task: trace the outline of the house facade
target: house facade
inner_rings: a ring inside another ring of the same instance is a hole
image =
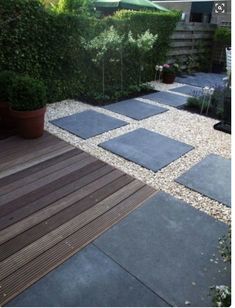
[[[167,8],[182,11],[182,19],[186,22],[193,22],[212,23],[216,24],[220,26],[231,26],[231,0],[221,0],[217,1],[207,0],[209,1],[203,0],[153,0],[154,3],[158,3]]]

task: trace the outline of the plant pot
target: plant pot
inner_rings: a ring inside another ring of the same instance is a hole
[[[20,111],[12,110],[11,108],[11,113],[14,118],[16,119],[17,125],[17,130],[20,136],[26,139],[32,139],[41,137],[43,135],[44,127],[44,119],[46,110],[46,106],[42,108],[37,110],[31,111]]]
[[[162,77],[163,83],[170,84],[171,84],[175,81],[176,75],[177,74],[172,73],[174,74],[163,73]]]
[[[10,111],[8,102],[4,101],[0,101],[0,119],[2,128],[7,129],[12,129],[16,127],[16,124],[14,118],[12,118],[11,113]]]

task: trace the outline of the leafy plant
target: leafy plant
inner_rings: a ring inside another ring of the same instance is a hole
[[[230,29],[226,27],[217,27],[214,34],[214,40],[218,43],[220,43],[229,47],[231,46],[231,29]]]
[[[211,293],[213,297],[213,302],[216,307],[230,307],[231,305],[231,287],[224,285],[216,285],[218,286],[213,286],[209,289],[211,289]],[[231,226],[230,226],[227,234],[223,236],[223,237],[219,239],[219,250],[224,261],[224,262],[228,262],[231,263]]]
[[[9,92],[13,82],[16,76],[14,72],[10,71],[4,71],[0,73],[0,101],[9,101]]]
[[[13,110],[22,111],[31,111],[39,109],[45,106],[46,104],[46,94],[45,87],[42,82],[29,77],[30,76],[17,76],[14,81],[10,90],[10,105]]]
[[[163,71],[161,71],[165,74],[176,74],[179,70],[179,65],[176,63],[172,64],[168,64],[166,63],[164,64],[163,65]]]

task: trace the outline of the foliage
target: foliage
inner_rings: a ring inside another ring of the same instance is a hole
[[[10,105],[13,110],[24,111],[30,111],[39,109],[45,106],[46,104],[46,93],[44,84],[40,81],[34,79],[27,76],[16,76],[11,87],[10,88]]]
[[[43,81],[47,88],[48,101],[56,101],[68,98],[82,97],[83,99],[94,98],[103,95],[102,82],[100,77],[102,73],[102,62],[98,63],[93,62],[96,56],[95,49],[88,51],[82,37],[89,43],[105,31],[109,31],[112,25],[120,37],[125,36],[131,31],[135,39],[148,30],[153,35],[159,34],[157,42],[149,52],[144,62],[144,71],[141,75],[142,82],[150,81],[154,76],[154,68],[156,63],[162,63],[165,59],[168,46],[169,38],[179,17],[176,13],[120,11],[113,16],[101,19],[81,14],[66,12],[59,13],[54,11],[45,9],[39,0],[0,0],[0,45],[4,47],[0,48],[0,70],[11,70],[17,73],[26,74]],[[114,48],[111,55],[105,58],[105,94],[108,99],[115,99],[121,95],[121,79],[119,51]],[[127,47],[122,57],[123,65],[122,78],[123,92],[130,92],[130,87],[139,84],[139,64],[140,60],[137,54],[137,49]]]
[[[176,74],[179,70],[179,65],[176,63],[172,64],[168,64],[167,63],[163,64],[163,73],[166,74]]]
[[[231,287],[223,285],[216,285],[218,286],[213,286],[209,289],[211,289],[211,293],[213,297],[213,302],[216,307],[230,307],[231,305]],[[223,237],[219,239],[219,250],[224,261],[224,262],[228,262],[231,263],[231,226],[230,226],[227,234],[223,236]]]
[[[224,260],[224,262],[230,262],[231,264],[231,227],[230,227],[227,234],[223,236],[223,237],[219,239],[219,250]]]
[[[93,12],[94,14],[94,0],[59,0],[57,4],[56,6],[55,4],[55,10],[59,13],[70,13],[79,14],[92,15]]]
[[[220,286],[215,286],[211,287],[211,292],[213,295],[213,302],[214,306],[219,307],[230,307],[231,305],[231,288],[227,286],[223,285],[218,285]]]
[[[224,97],[226,89],[223,87],[219,86],[218,86],[214,88],[214,92],[212,96],[211,97],[211,101],[209,109],[209,113],[214,117],[220,119],[223,117],[224,107]],[[189,97],[187,101],[187,105],[188,107],[198,111],[199,112],[200,112],[203,102],[204,100],[204,111],[205,109],[206,111],[209,101],[208,97],[205,101],[203,95],[197,93],[193,93],[195,97]]]
[[[230,47],[231,45],[231,29],[230,29],[226,27],[218,27],[215,31],[214,38],[215,42],[216,42],[223,45],[224,46]]]
[[[8,71],[4,71],[0,73],[0,101],[9,101],[9,91],[15,78],[15,76],[14,72]]]

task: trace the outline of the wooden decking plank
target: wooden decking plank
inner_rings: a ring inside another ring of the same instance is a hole
[[[144,187],[131,196],[128,201],[126,200],[82,228],[58,244],[47,250],[47,251],[31,261],[9,276],[1,281],[0,298],[0,303],[5,304],[6,303],[15,296],[31,285],[40,278],[56,267],[97,237],[111,226],[119,221],[129,213],[139,206],[155,192],[152,187],[144,186]]]
[[[7,156],[5,160],[1,159],[0,164],[0,169],[3,170],[8,169],[15,166],[15,165],[20,164],[40,156],[44,154],[60,148],[64,146],[66,142],[62,141],[58,141],[54,139],[52,139],[48,144],[43,146],[41,144],[33,146],[33,151],[28,146],[27,151],[28,152],[22,152],[21,149],[13,156]]]
[[[63,186],[62,180],[66,184],[79,177],[78,171],[82,168],[93,162],[97,160],[96,158],[90,156],[85,153],[80,153],[78,158],[76,162],[71,165],[69,165],[62,169],[54,172],[42,178],[41,178],[34,182],[24,186],[22,189],[18,189],[12,194],[10,193],[5,195],[0,201],[0,205],[1,211],[0,216],[4,216],[4,208],[10,207],[13,203],[15,204],[14,200],[18,199],[17,200],[16,208],[31,202],[35,199],[35,196],[39,197],[44,195],[52,190],[55,185],[55,189],[59,186]]]
[[[38,256],[45,251],[72,234],[112,208],[129,197],[130,196],[144,186],[144,184],[137,180],[133,180],[133,181],[116,192],[91,208],[80,214],[61,226],[42,237],[38,240],[32,243],[11,256],[0,263],[0,281],[15,271]]]
[[[0,159],[1,163],[6,163],[7,161],[11,161],[19,157],[19,154],[23,155],[22,156],[32,152],[32,148],[36,150],[34,151],[41,149],[45,147],[59,143],[63,143],[66,144],[65,142],[50,135],[46,136],[48,137],[43,138],[28,140],[32,142],[26,142],[26,140],[22,139],[19,140],[19,144],[14,146],[13,148],[8,149],[7,150],[5,146],[2,147],[3,151],[3,152],[0,153]]]
[[[24,232],[0,246],[0,262],[12,254],[41,237],[68,221],[79,214],[95,205],[98,201],[99,202],[129,183],[133,180],[130,176],[120,174],[121,171],[115,170],[106,177],[110,176],[110,183],[104,187],[96,191],[80,201],[75,203],[69,207],[46,220],[42,222],[30,229]]]
[[[6,177],[15,173],[23,170],[28,168],[45,161],[51,158],[55,157],[59,155],[67,152],[73,149],[74,149],[74,147],[68,144],[67,145],[65,144],[64,146],[54,150],[46,153],[38,157],[32,159],[23,163],[16,165],[8,169],[4,170],[5,171],[0,170],[0,179]]]
[[[4,187],[0,187],[0,195],[8,195],[8,197],[10,193],[13,194],[17,193],[18,190],[22,190],[26,188],[26,185],[33,184],[31,183],[36,182],[42,178],[57,171],[64,169],[66,167],[78,162],[79,160],[80,155],[82,155],[82,153],[78,153],[80,154],[75,155],[60,162],[49,167],[45,168],[43,168],[39,171],[29,175]]]
[[[12,193],[10,192],[6,194],[1,198],[0,203],[1,212],[4,212],[3,208],[10,205],[14,200],[18,199],[17,202],[19,206],[23,197],[24,201],[28,200],[28,196],[35,191],[35,193],[39,192],[49,184],[53,182],[66,179],[65,177],[75,172],[83,167],[88,164],[96,160],[96,159],[90,156],[83,152],[84,153],[79,153],[75,160],[71,165],[67,159],[65,166],[62,168],[37,179],[17,189]],[[48,169],[43,172],[47,171]]]
[[[94,185],[97,190],[108,184],[109,178],[103,176],[115,170],[109,165],[102,165],[97,167],[97,169],[73,183],[73,187],[71,187],[71,190],[66,196],[64,187],[58,191],[62,195],[56,196],[54,192],[47,196],[47,201],[43,198],[37,202],[31,204],[24,208],[19,210],[21,212],[17,215],[22,217],[23,215],[28,216],[24,218],[0,231],[0,244],[5,242],[19,234],[54,215],[65,208],[87,196],[94,191]],[[43,204],[47,204],[50,203],[47,207],[42,208]],[[37,206],[43,209],[37,211]]]
[[[0,190],[7,188],[5,187],[19,181],[25,177],[29,176],[42,170],[48,168],[74,156],[80,153],[82,153],[82,151],[78,149],[71,149],[70,151],[60,154],[45,161],[37,164],[24,170],[20,171],[16,173],[0,179]]]
[[[45,142],[46,140],[50,139],[50,140],[54,139],[61,140],[46,132],[44,132],[44,134],[41,138],[37,139],[31,139],[25,140],[27,139],[22,139],[21,137],[15,136],[8,138],[9,139],[0,140],[0,145],[1,149],[3,149],[5,153],[8,151],[14,151],[18,150],[22,147],[32,147],[36,144],[41,144]]]
[[[105,165],[102,161],[95,161],[85,166],[78,172],[73,175],[74,177],[73,181],[68,182],[67,186],[65,182],[63,186],[63,181],[58,181],[56,184],[55,182],[48,185],[43,190],[48,190],[46,194],[43,194],[43,191],[40,190],[40,195],[36,194],[31,195],[32,198],[30,202],[27,202],[18,206],[18,199],[16,203],[12,202],[12,206],[16,209],[10,212],[6,215],[0,218],[0,230],[4,230],[3,229],[39,210],[56,201],[61,198],[64,198],[72,192],[78,189],[87,184],[87,182],[93,181],[94,174],[92,172],[99,169]],[[5,211],[9,210],[5,207]],[[100,175],[98,170],[98,176]],[[54,205],[57,207],[57,204]],[[16,210],[17,205],[18,209]],[[21,200],[24,201],[24,199]]]

